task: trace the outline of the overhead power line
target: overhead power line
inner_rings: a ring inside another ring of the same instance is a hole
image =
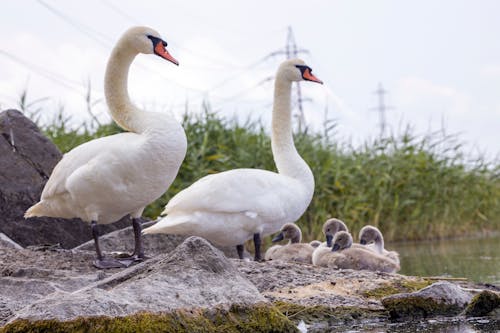
[[[234,80],[243,75],[243,74],[256,67],[261,63],[267,60],[270,56],[271,55],[268,55],[244,67],[239,71],[233,75],[229,76],[215,84],[205,91],[208,93],[227,84],[229,82]]]
[[[210,60],[218,64],[219,63],[224,62],[225,66],[229,66],[234,68],[238,68],[240,66],[236,66],[221,59],[217,59],[209,55],[198,52],[184,46],[169,37],[168,42],[174,45],[174,47],[184,51],[200,59],[206,60]],[[109,8],[109,9],[128,21],[134,24],[142,25],[143,23],[132,15],[128,14],[126,11],[112,3],[113,2],[108,0],[104,0],[101,2]],[[218,68],[211,68],[201,67],[201,69],[219,70],[223,68],[222,66]]]
[[[49,11],[73,27],[105,48],[109,47],[110,38],[100,32],[78,22],[72,19],[60,11],[51,6],[42,0],[37,0],[37,2]],[[97,34],[101,37],[96,37]]]
[[[95,42],[108,51],[114,43],[112,38],[91,28],[87,25],[81,23],[70,17],[63,12],[54,8],[42,0],[38,0],[36,1],[53,14],[62,19],[62,20],[90,38]],[[146,66],[141,64],[137,64],[136,66],[141,69],[166,79],[173,84],[178,86],[187,90],[195,91],[199,93],[203,93],[203,90],[196,88],[190,87],[176,81],[164,75],[157,71],[153,70]],[[97,34],[102,37],[97,37],[96,34]]]
[[[85,93],[80,89],[85,87],[84,83],[79,82],[68,78],[62,75],[52,71],[50,71],[40,66],[31,63],[27,61],[4,50],[0,50],[0,54],[14,62],[20,65],[53,82],[61,86],[78,93],[78,94],[82,95]],[[102,94],[102,90],[98,92]]]
[[[284,48],[282,48],[269,54],[269,56],[285,55],[287,59],[296,58],[301,54],[309,54],[309,51],[307,49],[299,48],[296,43],[292,28],[293,27],[288,27],[287,39]],[[305,118],[303,108],[303,102],[309,100],[302,97],[300,82],[296,82],[296,100],[295,105],[298,109],[298,113],[296,116],[298,120],[298,131],[301,132],[305,129]]]
[[[142,25],[143,23],[127,13],[117,6],[112,3],[111,1],[107,0],[101,0],[101,3],[105,4],[106,6],[116,13],[135,24]]]
[[[258,82],[250,87],[240,91],[227,98],[222,98],[220,103],[224,104],[232,101],[244,95],[253,90],[262,86],[270,81],[274,79],[274,77],[270,76]]]

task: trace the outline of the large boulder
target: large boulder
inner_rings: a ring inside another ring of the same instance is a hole
[[[50,319],[62,321],[72,320],[78,317],[112,316],[113,317],[130,315],[144,311],[155,313],[168,312],[180,309],[221,307],[228,309],[235,304],[246,305],[255,305],[266,301],[254,285],[241,274],[234,265],[223,254],[204,239],[197,237],[189,237],[171,253],[158,256],[138,265],[128,268],[105,279],[74,292],[58,291],[27,306],[18,312],[11,320],[24,319],[31,321]]]
[[[477,294],[473,298],[463,313],[468,317],[474,317],[485,316],[491,313],[495,312],[496,315],[500,315],[500,295],[492,291],[485,290]]]
[[[66,250],[56,246],[31,246],[19,249],[17,247],[5,246],[0,241],[0,327],[4,324],[15,312],[36,301],[54,292],[61,290],[71,292],[81,289],[91,284],[117,273],[120,269],[98,270],[91,264],[95,257],[95,252]]]
[[[392,319],[409,318],[415,318],[437,316],[437,315],[452,316],[456,315],[463,311],[467,305],[471,300],[473,296],[470,292],[464,290],[458,285],[445,281],[441,281],[433,284],[416,292],[398,294],[386,297],[382,299],[382,303],[388,311]]]
[[[34,218],[27,220],[23,217],[25,211],[40,199],[41,192],[53,169],[62,156],[56,146],[47,138],[43,135],[34,123],[17,110],[7,110],[0,113],[0,232],[3,233],[15,242],[23,246],[47,243],[60,243],[63,248],[72,248],[91,239],[90,225],[77,219],[70,220],[49,218]],[[129,222],[121,221],[114,225],[101,226],[101,232],[108,232],[126,226]]]

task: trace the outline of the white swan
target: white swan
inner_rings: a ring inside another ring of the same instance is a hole
[[[348,232],[340,231],[335,236],[332,249],[327,248],[317,249],[315,252],[319,250],[316,260],[314,264],[320,266],[331,267],[337,269],[343,269],[366,270],[386,272],[395,272],[399,270],[399,266],[392,260],[384,256],[378,254],[370,250],[357,247],[355,248],[351,247],[352,243],[352,237]]]
[[[280,233],[272,239],[273,244],[284,239],[288,239],[289,243],[285,245],[274,245],[267,250],[265,254],[265,260],[273,260],[290,261],[306,263],[312,263],[312,259],[311,259],[314,248],[310,243],[301,243],[302,235],[300,228],[295,223],[287,223],[280,228]]]
[[[99,268],[122,267],[132,261],[119,262],[110,258],[104,258],[99,248],[97,223],[104,224],[114,222],[127,215],[131,216],[133,222],[135,238],[135,250],[130,260],[139,260],[144,258],[141,242],[140,217],[145,207],[164,193],[173,181],[185,156],[187,144],[185,133],[181,125],[170,116],[162,113],[142,111],[130,101],[127,89],[128,70],[137,53],[155,54],[177,65],[179,64],[165,49],[166,43],[155,30],[145,27],[133,27],[124,33],[112,51],[107,66],[105,77],[105,95],[111,116],[118,124],[129,132],[96,139],[83,144],[68,152],[56,166],[44,188],[39,202],[27,210],[24,217],[44,216],[66,218],[78,218],[91,223],[98,258],[93,264]]]
[[[360,244],[364,245],[377,253],[385,256],[392,260],[400,266],[399,254],[395,251],[389,251],[384,248],[384,239],[381,232],[378,228],[368,225],[363,227],[360,231],[359,236]]]
[[[255,260],[261,260],[260,246],[262,236],[271,234],[279,230],[283,224],[296,221],[303,213],[311,201],[314,189],[314,178],[311,170],[298,153],[293,143],[291,116],[291,86],[294,81],[306,80],[323,83],[312,74],[310,69],[300,58],[282,62],[276,74],[272,120],[272,149],[276,165],[279,173],[255,169],[236,169],[204,177],[179,193],[169,201],[164,211],[167,215],[156,224],[144,230],[144,234],[153,233],[165,233],[201,236],[219,245],[226,246],[236,245],[241,259],[243,254],[243,243],[253,237],[255,248]]]

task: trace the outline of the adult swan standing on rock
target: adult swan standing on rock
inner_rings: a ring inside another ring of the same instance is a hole
[[[105,137],[90,141],[79,146],[68,152],[56,166],[44,188],[39,202],[27,210],[25,217],[45,216],[67,218],[79,218],[91,224],[97,255],[94,265],[99,268],[125,267],[135,260],[142,260],[144,256],[141,240],[141,229],[140,218],[145,207],[164,193],[173,181],[186,154],[187,140],[182,126],[169,115],[155,112],[142,111],[131,102],[128,95],[127,82],[129,68],[137,53],[155,54],[177,65],[179,64],[164,48],[168,45],[155,30],[145,27],[133,27],[124,33],[112,51],[107,66],[105,77],[105,97],[112,117],[117,124],[130,132]],[[131,215],[135,237],[135,250],[131,257],[120,261],[110,258],[104,258],[99,246],[97,227],[97,223],[104,224],[114,222],[127,215]]]
[[[311,201],[314,189],[314,178],[311,170],[298,153],[293,142],[291,118],[291,82],[305,80],[323,83],[311,73],[311,69],[300,58],[282,62],[276,74],[272,120],[272,150],[278,173],[256,169],[235,169],[204,177],[179,193],[169,201],[163,213],[168,215],[154,225],[144,230],[144,234],[153,233],[165,233],[201,236],[221,246],[237,246],[239,257],[243,258],[243,243],[253,237],[255,248],[255,260],[261,261],[261,237],[277,232],[285,223],[294,222],[303,214]]]

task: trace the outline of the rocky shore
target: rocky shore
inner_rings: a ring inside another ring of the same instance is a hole
[[[150,259],[126,269],[96,270],[92,265],[94,253],[83,246],[70,250],[55,246],[34,246],[22,248],[0,242],[0,332],[52,332],[85,329],[94,332],[151,330],[158,331],[215,332],[219,330],[241,332],[294,332],[300,322],[311,332],[369,322],[382,324],[397,321],[411,321],[446,316],[465,321],[468,316],[485,316],[490,327],[499,329],[500,303],[499,289],[491,285],[482,285],[464,281],[457,282],[437,281],[394,274],[346,270],[334,270],[310,265],[272,261],[260,263],[247,260],[231,259],[202,238],[190,237],[184,240],[169,236],[145,237]],[[123,237],[131,237],[130,227],[104,236],[105,244],[112,245]],[[171,250],[160,254],[161,244],[175,244],[180,243]]]

